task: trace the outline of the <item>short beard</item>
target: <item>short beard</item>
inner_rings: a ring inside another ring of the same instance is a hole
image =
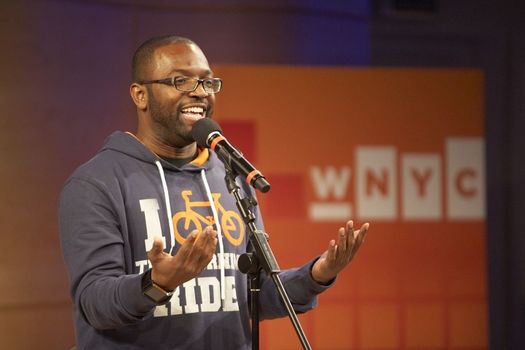
[[[153,129],[162,140],[168,144],[175,147],[183,147],[195,142],[190,130],[185,130],[180,121],[180,117],[178,111],[173,112],[164,107],[156,100],[155,96],[148,86],[149,104],[148,106],[153,123]]]

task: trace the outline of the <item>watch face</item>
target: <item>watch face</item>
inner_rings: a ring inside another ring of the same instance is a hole
[[[158,303],[162,303],[168,301],[171,297],[173,293],[171,292],[167,292],[162,289],[156,285],[152,283],[144,292],[144,294],[151,298],[154,301]]]
[[[154,283],[151,279],[151,270],[147,270],[144,274],[141,281],[143,294],[145,295],[158,304],[162,304],[168,302],[172,295],[173,295],[173,291],[169,292],[166,291],[162,288]]]

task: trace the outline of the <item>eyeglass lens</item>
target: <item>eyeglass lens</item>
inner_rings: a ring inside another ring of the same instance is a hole
[[[200,80],[199,79],[191,78],[180,77],[175,79],[174,84],[175,82],[175,87],[179,90],[189,92],[196,90],[200,81],[201,81],[205,92],[210,93],[215,93],[220,91],[221,85],[221,80],[217,78],[212,78]]]

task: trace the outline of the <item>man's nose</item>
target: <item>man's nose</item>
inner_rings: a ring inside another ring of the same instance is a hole
[[[190,93],[191,96],[205,97],[209,95],[204,89],[204,83],[203,81],[199,81],[195,90],[191,92]]]

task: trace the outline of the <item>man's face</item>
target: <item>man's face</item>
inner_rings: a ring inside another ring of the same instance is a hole
[[[194,92],[181,92],[172,86],[161,84],[152,84],[147,86],[149,98],[148,103],[148,108],[151,121],[152,136],[164,143],[173,147],[182,147],[194,142],[191,132],[192,126],[198,119],[212,116],[215,99],[214,94],[207,94],[200,83]],[[200,49],[194,45],[183,43],[176,43],[161,47],[155,51],[149,79],[153,80],[181,76],[193,78],[208,78],[213,76],[206,58]]]

